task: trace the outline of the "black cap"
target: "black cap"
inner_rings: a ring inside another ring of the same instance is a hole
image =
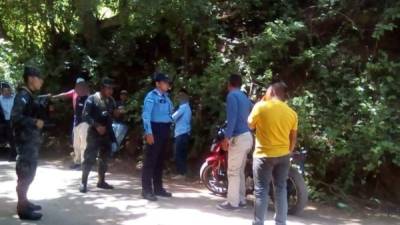
[[[102,79],[101,83],[103,87],[110,87],[114,88],[115,87],[114,80],[110,78],[106,77]]]
[[[34,76],[39,78],[43,78],[42,77],[39,70],[37,68],[28,66],[25,66],[24,70],[23,77],[26,78],[30,76]]]
[[[168,76],[168,75],[162,73],[159,73],[155,74],[154,78],[154,82],[159,82],[163,81],[169,83],[170,81],[169,77]]]

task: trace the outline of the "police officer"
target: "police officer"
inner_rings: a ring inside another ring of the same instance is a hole
[[[80,186],[79,191],[83,193],[87,193],[87,182],[89,173],[98,156],[98,180],[97,187],[104,189],[112,189],[114,187],[105,182],[105,174],[107,170],[107,161],[111,154],[112,148],[117,148],[116,139],[112,127],[112,121],[116,107],[116,103],[112,96],[114,87],[113,80],[109,78],[103,78],[101,85],[101,91],[89,96],[85,103],[82,116],[84,121],[88,123],[89,127],[87,137],[87,145],[84,153],[84,157],[82,165],[82,182]]]
[[[170,82],[168,76],[159,72],[154,78],[156,88],[148,93],[144,100],[144,105],[142,115],[142,119],[144,124],[145,138],[147,145],[142,174],[142,194],[143,198],[152,201],[157,201],[157,196],[166,197],[172,197],[172,194],[166,191],[163,187],[162,179],[163,171],[163,166],[165,158],[165,148],[167,144],[172,120],[173,105],[167,93],[170,88]]]
[[[20,219],[33,220],[41,220],[42,214],[34,211],[41,210],[41,206],[31,203],[27,198],[27,193],[30,185],[34,179],[36,172],[38,161],[39,150],[42,142],[41,131],[44,125],[44,121],[37,118],[35,110],[37,107],[32,93],[40,90],[43,84],[43,80],[40,75],[39,71],[35,68],[31,67],[25,67],[23,77],[25,86],[20,89],[15,97],[14,104],[11,115],[11,120],[16,142],[17,152],[16,171],[18,179],[16,188],[18,199],[17,212]]]

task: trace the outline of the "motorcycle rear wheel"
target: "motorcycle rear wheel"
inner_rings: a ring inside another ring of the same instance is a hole
[[[303,177],[296,168],[290,167],[289,172],[287,183],[287,187],[288,209],[288,214],[291,215],[297,215],[302,213],[308,201],[308,193],[306,185]]]

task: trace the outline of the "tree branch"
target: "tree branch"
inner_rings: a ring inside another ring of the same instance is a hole
[[[0,20],[0,39],[9,40],[11,39],[9,38],[6,31],[3,26],[3,24]]]

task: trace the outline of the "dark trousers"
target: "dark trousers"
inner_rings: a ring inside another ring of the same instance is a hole
[[[32,182],[33,182],[36,172],[38,162],[39,150],[41,146],[42,141],[40,131],[36,129],[27,129],[23,130],[18,130],[14,133],[16,134],[15,139],[17,155],[16,162],[17,185],[16,190],[18,199],[18,203],[17,210],[20,212],[26,210],[29,202],[27,197],[27,193]]]
[[[287,180],[290,164],[290,157],[288,154],[287,156],[272,158],[253,158],[253,168],[255,191],[254,190],[255,197],[254,216],[253,225],[263,225],[266,211],[268,206],[268,197],[270,184],[272,180],[274,188],[275,210],[275,219],[276,225],[286,225],[287,213],[288,209],[287,200]]]
[[[17,180],[17,186],[16,188],[18,200],[18,207],[17,205],[18,210],[23,210],[28,206],[28,202],[27,193],[30,186],[33,181],[36,174],[37,164],[37,162],[33,161],[18,160],[16,163],[16,171],[18,179]]]
[[[10,145],[9,160],[15,160],[17,155],[15,144],[13,133],[13,131],[11,127],[11,121],[6,121],[5,125],[5,133],[7,141]]]
[[[187,132],[186,134],[183,134],[176,137],[175,142],[175,160],[177,173],[181,175],[185,175],[187,172],[187,159],[188,149],[190,136]]]
[[[96,158],[98,158],[98,179],[99,183],[105,182],[105,175],[107,168],[108,160],[111,154],[111,141],[108,134],[103,135],[99,135],[94,127],[90,127],[88,130],[87,141],[87,146],[84,153],[84,158],[82,164],[82,184],[87,184],[89,174],[92,167],[96,162]]]
[[[26,210],[29,202],[27,197],[27,193],[31,184],[33,181],[36,174],[38,155],[39,150],[40,146],[40,138],[32,138],[35,136],[29,136],[33,139],[31,140],[27,138],[26,139],[20,138],[17,147],[18,154],[16,164],[17,184],[16,189],[18,200],[17,210],[22,211]]]
[[[167,146],[169,137],[170,129],[170,123],[152,123],[152,130],[154,138],[154,144],[152,145],[147,144],[142,174],[142,191],[145,193],[152,193],[156,192],[163,191],[163,184],[162,180],[164,164]]]

